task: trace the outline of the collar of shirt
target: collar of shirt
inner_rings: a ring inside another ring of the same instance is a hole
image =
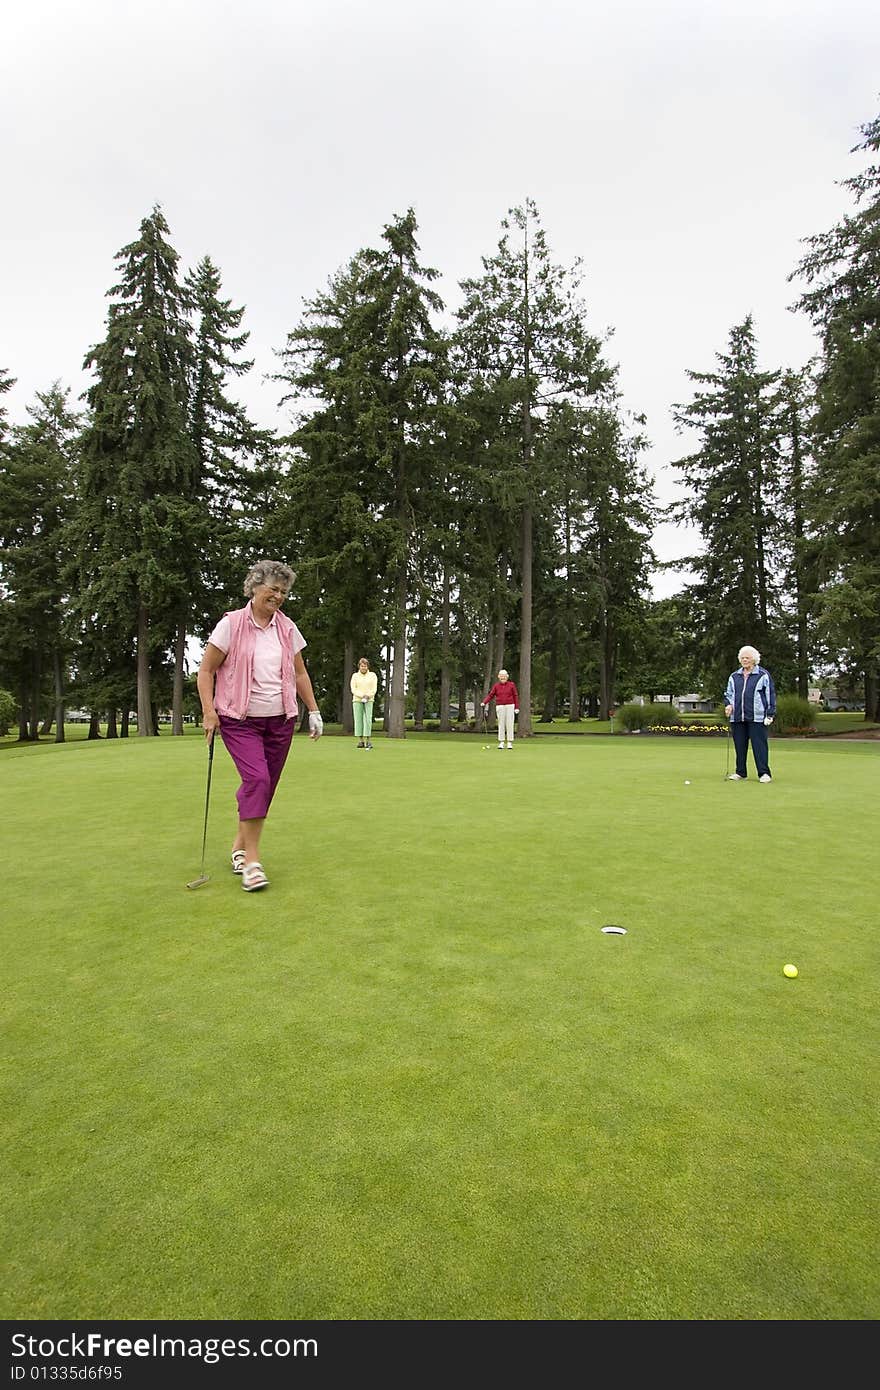
[[[265,631],[271,626],[277,626],[276,621],[277,610],[273,612],[269,621],[265,626],[261,626],[255,619],[253,611],[253,603],[248,604],[248,618],[252,625],[261,631]]]

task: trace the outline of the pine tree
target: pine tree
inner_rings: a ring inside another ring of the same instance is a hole
[[[354,724],[349,681],[358,655],[376,650],[385,590],[381,582],[391,533],[383,517],[384,485],[362,434],[360,407],[364,353],[371,350],[362,320],[368,308],[364,301],[365,265],[360,251],[330,280],[327,290],[306,301],[302,320],[289,334],[280,356],[285,369],[274,378],[290,388],[280,403],[295,406],[296,427],[286,441],[293,451],[269,520],[270,548],[282,554],[296,554],[298,608],[316,651],[309,661],[311,679],[334,693],[338,719],[349,734]]]
[[[577,274],[552,263],[537,208],[530,199],[501,222],[503,234],[494,257],[483,258],[483,275],[462,282],[465,299],[459,311],[458,346],[466,361],[472,391],[495,396],[499,427],[493,443],[498,466],[508,474],[511,504],[518,519],[519,618],[520,644],[518,687],[520,702],[519,733],[524,736],[531,734],[531,689],[534,529],[536,509],[541,508],[545,482],[536,463],[536,437],[544,407],[551,399],[568,394],[584,397],[602,390],[614,376],[601,359],[599,341],[587,331]]]
[[[781,430],[780,482],[777,518],[779,543],[781,552],[783,605],[787,628],[793,633],[795,680],[798,695],[804,700],[808,698],[814,625],[811,621],[812,595],[816,588],[815,548],[809,535],[807,509],[813,470],[812,418],[815,386],[808,369],[798,372],[786,371],[781,378],[779,397],[779,418]]]
[[[703,615],[700,649],[709,684],[718,682],[745,641],[766,652],[773,620],[771,584],[772,558],[768,550],[774,523],[775,483],[780,440],[776,392],[781,373],[760,371],[757,364],[757,343],[750,315],[731,331],[728,352],[716,354],[719,366],[716,372],[687,371],[698,388],[691,403],[673,407],[676,425],[696,430],[701,440],[698,452],[674,462],[690,485],[691,495],[668,510],[671,517],[696,525],[704,542],[703,554],[687,558],[687,563],[699,577],[693,591]]]
[[[136,643],[138,735],[155,733],[150,684],[151,660],[171,643],[181,608],[187,603],[192,584],[193,534],[198,534],[193,498],[198,459],[187,428],[193,358],[188,297],[177,276],[178,256],[168,240],[169,228],[158,206],[141,224],[138,238],[116,254],[121,280],[111,289],[106,338],[89,352],[84,363],[93,370],[96,379],[86,394],[91,413],[84,435],[78,492],[77,547],[80,612],[85,623],[105,626],[117,648],[132,636]]]
[[[546,547],[552,569],[547,625],[557,640],[556,665],[565,664],[570,721],[579,719],[580,670],[587,665],[597,671],[599,716],[606,719],[614,702],[618,664],[634,645],[646,602],[647,574],[654,558],[648,541],[654,518],[654,501],[640,456],[646,445],[639,419],[627,423],[611,390],[603,404],[581,407],[564,400],[550,409],[542,443],[543,475],[547,479],[553,542]]]
[[[68,404],[69,391],[55,383],[47,392],[38,392],[35,404],[27,409],[32,423],[13,429],[3,448],[0,463],[0,574],[4,595],[0,633],[0,673],[19,693],[21,738],[37,740],[47,681],[52,685],[54,710],[46,725],[55,724],[57,742],[64,741],[64,705],[67,657],[64,639],[64,574],[67,540],[67,519],[73,499],[73,475],[79,420]]]
[[[816,471],[810,490],[809,511],[815,535],[821,587],[816,599],[817,617],[829,645],[853,672],[861,672],[865,686],[865,718],[880,719],[880,163],[871,163],[864,171],[841,182],[853,197],[856,209],[830,231],[805,239],[809,250],[794,273],[812,286],[797,301],[821,334],[822,355],[817,378],[815,429]],[[880,116],[861,127],[862,138],[852,152],[876,155],[880,148]]]
[[[187,301],[195,318],[192,370],[187,425],[195,457],[187,532],[190,554],[191,590],[185,592],[177,621],[172,709],[172,733],[183,733],[184,659],[187,632],[195,627],[205,637],[216,619],[217,594],[231,605],[240,599],[241,577],[253,560],[265,520],[261,503],[271,462],[278,448],[273,434],[254,425],[243,406],[229,395],[229,378],[242,378],[253,368],[253,360],[242,359],[250,334],[240,331],[245,307],[236,308],[221,294],[222,281],[220,271],[207,255],[183,280]]]
[[[292,437],[303,463],[291,478],[292,518],[307,517],[313,533],[306,570],[320,563],[338,573],[343,587],[335,616],[339,625],[372,624],[375,606],[370,596],[388,585],[393,656],[390,697],[386,704],[389,735],[403,738],[408,611],[413,585],[413,541],[421,491],[433,468],[445,377],[445,342],[431,321],[443,304],[429,286],[438,273],[419,264],[413,210],[384,227],[382,248],[361,250],[325,294],[309,303],[305,320],[290,335],[282,356],[288,371],[280,375],[301,397],[308,392],[315,398],[311,409],[303,409],[301,427]]]

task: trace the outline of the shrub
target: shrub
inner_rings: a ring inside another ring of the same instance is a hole
[[[659,725],[666,726],[678,725],[680,721],[677,711],[671,703],[654,703],[640,704],[632,703],[622,705],[615,715],[615,728],[632,732]]]
[[[14,697],[7,691],[0,688],[0,736],[5,736],[8,732],[9,728],[16,720],[18,707]]]
[[[815,709],[808,701],[794,694],[782,694],[777,699],[777,709],[773,727],[778,733],[808,732],[816,732]]]

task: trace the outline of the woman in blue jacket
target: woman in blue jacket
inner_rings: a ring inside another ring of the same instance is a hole
[[[724,697],[726,714],[729,720],[736,754],[736,770],[728,780],[743,780],[747,778],[746,759],[750,742],[759,782],[767,784],[772,781],[769,765],[767,728],[772,724],[776,709],[775,691],[770,673],[760,666],[760,654],[753,646],[743,646],[738,653],[740,669],[732,673],[728,680]]]

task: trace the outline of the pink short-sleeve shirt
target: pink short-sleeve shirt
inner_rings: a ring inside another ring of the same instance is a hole
[[[246,714],[251,717],[268,717],[284,714],[281,668],[282,647],[274,613],[265,629],[255,622],[249,611],[248,620],[256,630],[251,690]],[[210,643],[225,653],[229,650],[231,635],[231,625],[228,616],[223,616],[207,639]],[[292,644],[294,655],[308,645],[295,623],[292,635]]]

